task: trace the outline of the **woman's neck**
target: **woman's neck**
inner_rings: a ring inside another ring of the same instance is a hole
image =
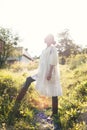
[[[51,46],[51,44],[47,44],[47,48]]]

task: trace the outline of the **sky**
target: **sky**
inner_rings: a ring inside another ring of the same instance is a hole
[[[19,44],[19,45],[25,47],[23,48],[28,48],[28,52],[29,52],[31,56],[40,55],[41,52],[45,47],[44,39],[47,34],[52,33],[54,36],[57,42],[58,42],[58,33],[60,33],[64,31],[65,29],[69,29],[70,30],[70,34],[75,43],[80,45],[83,46],[87,45],[87,13],[86,15],[87,9],[87,0],[0,0],[0,26],[5,28],[9,28],[12,29],[13,32],[18,34],[21,40],[21,41]]]

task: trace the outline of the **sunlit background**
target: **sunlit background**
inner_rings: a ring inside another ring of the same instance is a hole
[[[22,40],[21,41],[19,44],[19,45],[25,47],[23,48],[28,48],[29,53],[33,56],[38,55],[40,54],[42,50],[45,46],[44,41],[44,37],[49,33],[53,33],[57,42],[58,42],[58,33],[62,32],[66,28],[70,30],[70,33],[76,44],[85,45],[87,45],[87,16],[86,11],[87,13],[87,7],[86,0],[0,0],[0,26],[3,27],[10,28],[14,31],[13,32],[17,33]]]

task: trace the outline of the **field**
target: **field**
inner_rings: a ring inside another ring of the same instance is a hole
[[[22,101],[21,101],[19,106],[17,106],[18,112],[16,116],[9,114],[13,109],[16,99],[17,96],[26,79],[26,77],[30,75],[36,68],[37,70],[38,62],[37,60],[34,64],[32,62],[29,66],[27,71],[18,68],[24,68],[22,67],[24,66],[20,67],[19,65],[15,65],[10,68],[2,69],[0,71],[0,130],[54,130],[54,125],[53,121],[60,125],[61,129],[62,130],[86,130],[87,128],[87,63],[83,63],[73,68],[72,69],[70,64],[60,65],[60,80],[63,91],[63,95],[62,96],[58,98],[59,102],[59,114],[53,118],[48,119],[48,118],[51,114],[51,98],[45,97],[40,95],[35,89],[35,83],[32,83]]]

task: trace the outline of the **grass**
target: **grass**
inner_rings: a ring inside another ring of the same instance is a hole
[[[18,117],[15,118],[14,126],[8,126],[6,120],[8,120],[8,115],[6,112],[8,111],[9,114],[9,112],[14,104],[16,97],[16,96],[21,88],[27,76],[29,76],[29,72],[19,71],[15,71],[8,69],[3,69],[1,70],[0,71],[0,107],[0,115],[1,113],[0,120],[0,129],[13,130],[29,130],[27,129],[34,130],[41,130],[40,124],[37,123],[40,123],[34,120],[35,116],[41,112],[45,112],[43,113],[47,116],[51,115],[51,98],[49,98],[39,95],[37,91],[35,89],[35,84],[32,83],[25,96],[21,103],[21,107],[19,109],[19,113]],[[87,79],[87,64],[84,63],[84,64],[79,65],[78,67],[72,70],[68,65],[60,65],[60,79],[63,91],[63,93],[62,97],[59,97],[59,114],[62,127],[62,130],[80,130],[80,127],[82,130],[86,130],[87,126],[86,124],[87,120],[87,106],[86,99],[87,101],[86,93],[87,89],[86,85]],[[13,92],[12,87],[17,89],[17,91],[14,91],[15,97],[11,100],[10,98],[13,94]],[[56,122],[58,122],[58,118],[56,118]],[[4,105],[4,110],[3,108]],[[12,81],[12,85],[11,83]],[[85,94],[84,92],[85,90]],[[4,115],[3,113],[4,111]]]

